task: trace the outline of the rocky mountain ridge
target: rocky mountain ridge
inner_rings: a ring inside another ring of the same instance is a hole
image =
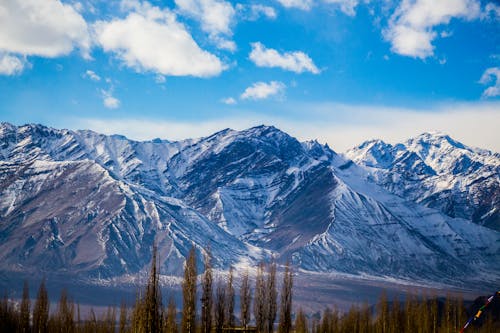
[[[38,125],[16,126],[2,122],[0,131],[0,270],[9,271],[55,272],[86,277],[117,277],[138,274],[148,266],[153,239],[158,243],[162,269],[165,274],[179,275],[187,252],[193,243],[200,252],[210,245],[217,266],[252,265],[260,260],[274,256],[279,261],[290,259],[298,269],[320,273],[338,272],[359,275],[455,283],[470,283],[470,276],[500,276],[500,232],[471,222],[466,216],[451,216],[440,209],[395,189],[401,186],[380,182],[383,172],[396,177],[400,167],[406,167],[414,182],[443,174],[448,177],[447,166],[435,167],[449,161],[430,150],[428,154],[409,152],[386,145],[369,165],[365,147],[349,152],[347,158],[316,142],[302,142],[271,126],[259,126],[244,131],[224,130],[204,138],[173,142],[162,140],[139,142],[120,136],[108,136],[89,131],[58,130]],[[476,189],[486,197],[490,191],[498,191],[498,155],[482,151],[484,158],[482,167],[497,173],[488,175],[490,180]],[[498,209],[498,201],[493,200],[487,210],[492,217]],[[475,221],[490,226],[490,219]],[[471,162],[467,170],[477,168]]]

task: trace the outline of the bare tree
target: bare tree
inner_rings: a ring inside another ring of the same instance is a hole
[[[272,333],[274,330],[274,323],[276,318],[277,312],[277,299],[276,276],[276,264],[274,261],[269,264],[268,269],[268,273],[266,285],[266,301],[267,313],[266,317],[267,323],[267,327],[264,327],[267,333]]]
[[[263,333],[266,325],[265,317],[266,319],[266,284],[264,278],[264,264],[260,263],[257,270],[256,282],[254,294],[254,300],[253,309],[256,326],[257,333]]]
[[[205,254],[204,263],[205,267],[205,271],[203,277],[201,307],[202,305],[201,314],[201,333],[210,333],[212,326],[212,316],[213,294],[212,287],[213,281],[213,277],[211,263],[211,253],[209,247]]]
[[[61,294],[58,306],[58,311],[55,320],[61,332],[70,333],[75,332],[74,315],[74,305],[72,301],[68,299],[67,289],[62,289]]]
[[[19,320],[20,328],[20,332],[25,333],[29,333],[30,331],[30,307],[29,290],[28,283],[25,279],[23,288],[22,301],[20,307],[20,316]]]
[[[145,308],[142,299],[142,291],[139,289],[136,293],[136,295],[134,307],[132,311],[131,318],[131,325],[132,331],[136,332],[140,332],[144,331],[143,327],[144,327],[145,314],[144,313]]]
[[[122,301],[120,309],[119,328],[119,333],[124,333],[126,332],[127,324],[127,309],[125,301]]]
[[[167,312],[167,316],[165,322],[165,324],[164,333],[177,333],[178,331],[177,327],[176,316],[177,312],[174,298],[172,297],[171,297],[168,305]]]
[[[242,326],[246,328],[250,320],[250,312],[251,296],[248,270],[243,274],[242,281],[240,291],[240,298],[241,322]]]
[[[223,281],[219,278],[217,285],[216,292],[214,312],[215,333],[222,333],[223,328],[225,321],[226,308],[225,304],[226,298],[226,290]]]
[[[227,327],[233,327],[235,326],[234,315],[235,299],[234,280],[233,268],[231,265],[229,272],[226,295],[226,310],[227,308],[226,314],[225,323]]]
[[[307,319],[301,307],[299,310],[296,317],[295,324],[295,332],[298,333],[308,333],[308,326]]]
[[[196,264],[196,255],[194,247],[192,247],[186,260],[184,276],[183,287],[183,300],[182,325],[182,333],[195,333],[196,331],[195,327],[196,323],[196,279],[197,275]]]
[[[288,261],[285,267],[285,272],[284,272],[282,289],[281,294],[280,312],[279,333],[289,333],[291,329],[292,323],[291,315],[292,303],[292,296],[293,278],[291,270]]]
[[[156,243],[153,247],[153,252],[151,268],[148,284],[146,288],[146,293],[144,302],[145,312],[145,331],[149,333],[155,333],[159,332],[162,326],[161,321],[161,311],[162,307],[161,294],[159,282],[159,271],[158,266],[159,266],[157,254],[157,248]]]
[[[37,299],[36,299],[33,311],[33,333],[44,333],[48,332],[49,307],[50,305],[49,303],[47,290],[45,286],[45,278],[41,283],[38,292]]]
[[[389,308],[388,304],[387,295],[385,291],[381,294],[377,307],[378,317],[376,323],[376,332],[379,333],[377,332],[383,333],[388,331],[389,327]]]

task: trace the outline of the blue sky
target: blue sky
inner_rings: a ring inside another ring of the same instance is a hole
[[[0,3],[0,120],[20,124],[33,122],[74,129],[87,128],[106,133],[118,133],[140,140],[158,137],[172,140],[202,136],[227,127],[241,129],[262,123],[277,126],[302,140],[316,139],[341,152],[365,140],[377,137],[394,143],[431,129],[446,132],[467,144],[500,151],[500,8],[497,2],[473,0],[414,0],[410,1],[324,0],[226,1],[222,0],[114,1],[5,0]]]

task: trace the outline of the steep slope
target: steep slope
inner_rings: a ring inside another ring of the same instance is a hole
[[[15,126],[2,123],[0,131],[0,268],[4,270],[54,271],[90,277],[115,277],[137,274],[147,266],[153,239],[158,241],[163,272],[175,275],[180,274],[184,257],[193,243],[200,251],[209,244],[218,267],[241,263],[252,264],[271,255],[281,261],[289,259],[299,268],[315,272],[334,272],[459,283],[470,281],[465,272],[479,278],[483,274],[500,275],[500,234],[461,218],[453,218],[392,193],[393,188],[366,180],[379,176],[385,169],[373,166],[361,167],[316,142],[302,143],[273,127],[261,126],[242,131],[224,130],[205,138],[175,142],[158,140],[143,142],[132,141],[120,136],[107,136],[88,131],[55,130],[38,125]],[[380,155],[373,156],[373,165],[397,166],[412,171],[415,182],[438,175],[418,153],[398,147],[397,153],[380,149]]]
[[[500,158],[498,154],[483,150],[468,147],[454,140],[447,135],[439,133],[425,133],[402,144],[391,145],[384,143],[379,140],[369,141],[348,151],[345,156],[366,167],[371,179],[393,193],[415,201],[429,207],[438,209],[447,215],[453,217],[460,217],[495,230],[500,230]]]

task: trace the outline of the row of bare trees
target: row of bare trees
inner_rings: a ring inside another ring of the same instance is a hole
[[[267,265],[261,263],[257,270],[255,288],[252,295],[248,270],[242,274],[239,298],[240,302],[240,313],[239,324],[245,328],[249,326],[252,310],[254,315],[256,329],[258,333],[273,333],[278,309],[278,299],[276,268],[276,263],[272,262]],[[201,284],[201,333],[222,333],[224,328],[231,328],[236,326],[234,270],[230,268],[226,281],[220,278],[214,282],[210,250],[206,250],[204,261],[204,271]],[[192,249],[186,262],[183,286],[183,292],[182,333],[196,333],[196,262],[194,249]],[[289,333],[291,328],[292,291],[293,279],[291,271],[287,263],[283,277],[280,307],[280,320],[279,325],[280,333]]]
[[[209,249],[204,256],[204,272],[201,278],[201,296],[200,317],[197,317],[197,262],[194,248],[190,251],[186,261],[182,286],[183,301],[180,324],[177,319],[179,314],[173,296],[164,308],[159,279],[159,265],[156,247],[153,251],[153,259],[147,285],[137,292],[135,304],[131,309],[122,301],[119,311],[111,307],[98,317],[91,308],[89,314],[82,320],[79,305],[74,303],[63,289],[55,311],[51,311],[47,289],[43,280],[40,285],[36,299],[32,307],[27,283],[25,282],[21,302],[15,302],[6,296],[0,301],[0,332],[25,333],[81,333],[129,333],[221,333],[238,325],[246,329],[252,323],[257,333],[272,333],[276,331],[275,322],[279,318],[277,333],[288,333],[293,330],[297,333],[415,333],[445,333],[458,332],[467,318],[463,302],[459,299],[416,298],[408,295],[403,305],[396,297],[391,303],[383,293],[375,309],[368,306],[353,307],[346,313],[327,308],[323,312],[309,317],[300,309],[295,313],[295,321],[292,320],[292,301],[293,275],[288,264],[284,267],[283,278],[280,288],[277,283],[277,267],[275,261],[268,264],[261,263],[257,268],[253,289],[248,271],[241,273],[239,292],[240,317],[235,316],[236,298],[234,271],[232,267],[225,278],[219,277],[215,280]],[[481,327],[470,327],[467,332],[491,333],[500,331],[500,326],[487,314]]]
[[[355,305],[346,313],[342,313],[335,309],[326,308],[323,312],[308,319],[301,309],[296,313],[295,326],[295,333],[431,333],[458,333],[467,319],[467,314],[463,302],[460,298],[453,298],[449,296],[444,299],[424,297],[420,298],[410,295],[406,295],[406,300],[402,305],[397,297],[390,303],[383,292],[375,308],[370,307],[366,304],[360,307]],[[480,325],[471,326],[465,332],[470,333],[493,333],[500,332],[500,323],[495,323],[491,313],[486,313]]]
[[[56,311],[50,312],[50,303],[44,280],[41,284],[32,311],[27,281],[25,283],[20,304],[9,299],[6,294],[0,304],[0,332],[39,333],[53,332],[70,333],[88,332],[109,333],[119,332],[148,333],[193,333],[222,333],[225,328],[232,328],[236,326],[235,303],[236,295],[235,288],[234,271],[231,267],[226,279],[220,277],[215,281],[212,267],[210,250],[206,250],[201,287],[201,318],[197,319],[197,273],[195,248],[191,249],[186,260],[182,288],[183,297],[180,328],[177,319],[178,313],[174,298],[171,297],[165,309],[159,279],[159,265],[156,245],[153,250],[152,263],[147,285],[137,292],[135,304],[130,310],[124,302],[120,306],[118,319],[116,308],[109,307],[102,316],[97,316],[93,310],[82,320],[80,313],[80,307],[69,298],[66,289],[62,291]],[[278,296],[276,278],[276,263],[266,265],[263,263],[258,266],[253,298],[248,270],[242,274],[240,293],[240,315],[239,324],[246,328],[250,324],[252,308],[258,333],[273,333],[278,307]],[[287,264],[284,274],[281,295],[279,333],[289,333],[291,329],[292,287],[292,273]]]

